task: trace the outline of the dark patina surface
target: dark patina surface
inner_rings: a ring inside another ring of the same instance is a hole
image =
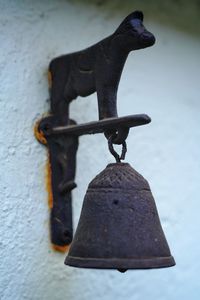
[[[115,163],[109,165],[99,174],[92,180],[88,187],[84,200],[81,214],[76,232],[65,263],[71,266],[89,268],[116,269],[122,272],[128,269],[139,269],[169,267],[175,265],[174,259],[171,255],[164,233],[161,226],[156,206],[148,182],[135,170],[128,163]]]
[[[51,79],[50,98],[51,107],[50,110],[50,116],[42,119],[38,127],[39,132],[45,136],[49,153],[51,169],[51,176],[53,199],[53,205],[51,209],[51,238],[53,243],[60,246],[64,246],[70,243],[72,239],[72,222],[71,199],[71,191],[75,186],[74,180],[75,176],[76,154],[78,146],[78,136],[83,134],[98,133],[103,132],[108,140],[111,142],[108,149],[112,150],[112,144],[122,144],[125,150],[125,141],[128,135],[129,128],[132,127],[146,124],[150,122],[150,118],[145,115],[135,115],[118,118],[117,109],[117,92],[120,79],[123,68],[129,53],[134,50],[142,49],[153,45],[155,41],[153,34],[146,30],[143,24],[143,14],[139,11],[135,11],[126,17],[113,34],[92,46],[84,50],[58,57],[52,60],[50,64],[49,69]],[[97,91],[99,117],[100,121],[77,125],[69,118],[69,106],[70,102],[80,96],[87,96]],[[111,151],[118,162],[121,158],[116,155],[114,151]],[[122,151],[121,160],[124,156],[125,151]]]
[[[136,11],[126,17],[113,34],[92,46],[84,50],[58,57],[51,61],[49,69],[52,77],[51,98],[51,110],[53,114],[64,115],[68,114],[69,103],[79,96],[85,97],[97,91],[99,119],[114,117],[117,117],[117,93],[119,82],[123,68],[129,53],[132,51],[145,48],[151,46],[155,43],[155,38],[152,33],[146,30],[143,24],[143,16],[142,12]]]

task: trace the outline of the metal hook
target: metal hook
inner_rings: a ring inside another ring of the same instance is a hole
[[[116,138],[116,134],[112,134],[108,139],[108,145],[110,153],[115,157],[117,163],[120,163],[122,159],[123,161],[125,158],[125,156],[127,151],[127,147],[125,139],[121,144],[122,144],[122,151],[120,157],[119,154],[114,150],[113,143],[114,139]]]

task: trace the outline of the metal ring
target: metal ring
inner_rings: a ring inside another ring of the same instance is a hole
[[[108,145],[110,153],[113,155],[118,163],[125,159],[125,156],[127,151],[127,147],[125,139],[121,144],[122,144],[122,151],[120,157],[119,155],[114,149],[113,145],[113,141],[116,137],[117,134],[112,134],[108,139]]]
[[[111,135],[115,134],[115,138],[114,136],[112,143],[114,144],[118,144],[118,145],[122,144],[124,140],[126,140],[129,133],[130,128],[124,127],[120,128],[119,128],[115,131],[108,130],[104,132],[105,137],[108,139],[109,139]]]
[[[115,139],[113,140],[113,144],[119,144],[117,145],[123,144],[123,143],[127,138],[129,133],[129,129],[131,128],[127,128],[123,127],[124,128],[119,128],[117,131],[117,133]]]

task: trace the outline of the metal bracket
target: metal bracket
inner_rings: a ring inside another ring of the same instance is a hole
[[[78,147],[78,136],[88,134],[104,133],[108,140],[112,135],[112,143],[117,144],[123,144],[127,137],[130,129],[132,127],[148,124],[151,120],[147,115],[132,115],[118,118],[117,111],[117,91],[121,75],[125,62],[130,51],[135,50],[142,49],[153,45],[155,41],[153,34],[146,30],[143,24],[143,16],[142,12],[136,11],[126,17],[114,33],[98,43],[82,51],[69,54],[58,57],[52,60],[49,67],[50,91],[51,115],[41,120],[37,126],[36,135],[41,143],[45,140],[47,146],[49,151],[49,159],[51,170],[51,182],[53,199],[51,207],[51,239],[53,244],[59,247],[65,246],[71,243],[73,235],[72,224],[72,218],[71,191],[76,185],[74,182],[75,176],[76,158],[76,154]],[[99,115],[99,121],[82,124],[77,124],[69,118],[69,108],[70,102],[78,96],[87,96],[97,91]]]

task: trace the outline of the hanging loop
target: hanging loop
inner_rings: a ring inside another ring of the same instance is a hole
[[[130,128],[122,127],[124,128],[119,128],[115,133],[112,131],[108,131],[110,130],[105,131],[104,134],[107,139],[109,139],[110,136],[114,134],[114,136],[112,142],[113,144],[117,144],[119,145],[124,144],[122,143],[126,140],[129,133]]]
[[[115,151],[113,146],[114,142],[113,142],[116,137],[116,134],[112,134],[108,139],[108,145],[110,153],[115,157],[117,163],[118,161],[118,163],[122,162],[120,161],[125,159],[125,156],[127,151],[127,147],[125,139],[121,144],[122,146],[122,151],[120,156],[116,151]]]

